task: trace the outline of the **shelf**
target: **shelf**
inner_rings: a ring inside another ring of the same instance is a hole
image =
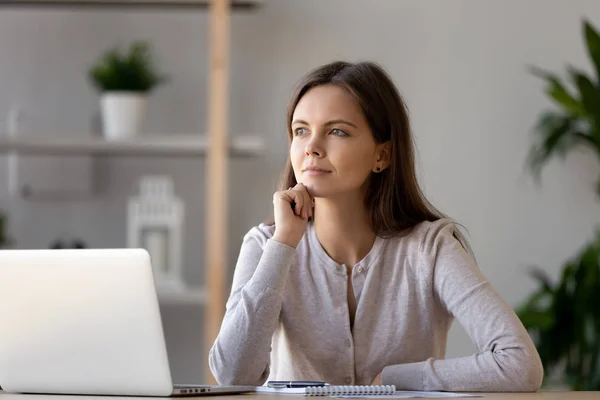
[[[14,152],[20,154],[67,155],[82,155],[131,156],[143,156],[196,157],[206,155],[209,147],[208,141],[205,135],[189,135],[141,136],[137,139],[114,141],[108,141],[102,138],[91,138],[63,136],[31,136],[21,135],[17,137],[0,136],[0,153]],[[251,157],[260,155],[263,150],[263,141],[256,137],[251,136],[231,137],[230,146],[230,155],[238,157]]]
[[[96,9],[100,8],[105,9],[159,9],[163,10],[167,9],[178,10],[207,9],[211,0],[0,0],[0,7],[33,7],[56,8],[91,8]],[[232,0],[231,7],[234,10],[250,10],[262,5],[262,0]]]
[[[161,288],[160,285],[157,289],[158,298],[160,303],[167,305],[173,304],[182,305],[204,305],[206,302],[206,292],[203,287],[189,288]]]

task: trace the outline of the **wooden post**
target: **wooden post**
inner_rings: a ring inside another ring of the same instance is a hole
[[[216,337],[221,324],[225,308],[224,286],[227,269],[227,226],[228,200],[227,196],[228,168],[228,142],[227,138],[228,120],[229,39],[230,19],[230,8],[229,0],[212,0],[210,7],[210,60],[209,83],[210,87],[208,120],[209,124],[209,147],[206,174],[207,185],[206,232],[206,263],[205,268],[206,278],[207,302],[205,310],[205,328],[206,382],[212,384],[216,382],[208,366],[208,352]]]

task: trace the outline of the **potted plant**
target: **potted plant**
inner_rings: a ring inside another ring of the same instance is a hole
[[[103,54],[89,70],[89,77],[94,87],[101,92],[101,109],[104,134],[107,140],[127,139],[137,135],[140,131],[144,115],[148,94],[157,86],[165,81],[166,77],[158,72],[153,61],[149,44],[145,42],[138,41],[131,44],[127,52],[123,52],[117,48],[110,49]]]
[[[556,370],[562,373],[562,381],[575,390],[600,390],[600,232],[581,249],[581,251],[564,265],[560,279],[554,284],[540,268],[532,269],[532,276],[539,282],[539,288],[517,309],[517,313],[534,340],[546,371],[546,378],[551,378]],[[588,147],[600,158],[600,35],[589,22],[583,21],[583,32],[588,53],[593,64],[595,73],[593,79],[574,67],[567,68],[571,83],[570,87],[555,75],[534,67],[532,72],[547,82],[546,92],[558,108],[546,112],[540,117],[536,127],[537,140],[531,149],[528,161],[534,176],[538,177],[541,169],[554,155],[565,156],[568,151],[579,146]],[[595,189],[600,197],[600,182]]]

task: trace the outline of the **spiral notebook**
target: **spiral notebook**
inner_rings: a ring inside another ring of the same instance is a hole
[[[313,386],[298,388],[274,388],[263,386],[256,387],[256,392],[261,393],[283,394],[287,394],[311,396],[379,396],[392,395],[395,393],[396,389],[394,385],[354,385],[350,386],[342,385],[328,385],[324,386]]]

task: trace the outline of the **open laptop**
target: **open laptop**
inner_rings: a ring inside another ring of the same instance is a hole
[[[255,391],[253,386],[190,385],[173,386],[149,253],[142,249],[67,249],[63,250],[0,250],[0,385],[5,392],[67,394],[154,396],[233,394]]]

